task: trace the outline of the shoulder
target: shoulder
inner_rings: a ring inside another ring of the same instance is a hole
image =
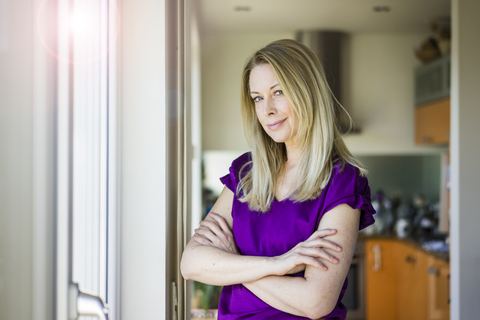
[[[345,161],[341,160],[335,161],[333,166],[329,183],[331,186],[346,187],[351,187],[355,189],[364,185],[368,186],[368,181],[366,176],[362,176],[359,169],[353,165]]]
[[[234,175],[235,178],[239,180],[251,169],[252,165],[252,156],[251,152],[246,152],[234,160],[233,160],[232,164],[230,168],[230,172]]]
[[[246,152],[234,160],[231,165],[228,174],[220,178],[220,181],[232,191],[235,193],[240,180],[250,170],[251,166],[244,164],[251,164],[251,152]]]
[[[232,162],[232,168],[240,170],[244,165],[252,161],[252,156],[251,152],[247,152],[241,155]]]
[[[360,222],[360,229],[362,229],[374,222],[373,215],[375,211],[371,204],[371,193],[367,177],[360,174],[360,170],[356,167],[348,163],[340,161],[334,162],[334,164],[329,182],[323,191],[324,203],[324,212],[328,211],[341,204],[348,204],[352,209],[360,208],[362,212]]]

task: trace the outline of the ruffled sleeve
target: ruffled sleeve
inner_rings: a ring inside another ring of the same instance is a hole
[[[371,195],[368,180],[365,176],[360,176],[358,168],[355,167],[347,163],[342,170],[340,165],[335,165],[332,174],[330,182],[323,191],[325,194],[325,198],[322,215],[340,204],[347,204],[354,209],[360,209],[361,211],[359,230],[361,230],[374,223],[374,218],[373,216],[376,212],[371,203]]]
[[[220,181],[227,187],[235,194],[236,192],[237,186],[240,180],[240,170],[246,163],[251,161],[251,154],[252,153],[248,152],[243,154],[232,162],[232,164],[229,169],[229,173],[226,175],[220,178]],[[245,170],[241,172],[244,175],[249,170]]]

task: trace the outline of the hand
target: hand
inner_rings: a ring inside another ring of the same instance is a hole
[[[343,249],[334,242],[322,238],[332,235],[336,233],[336,229],[323,229],[315,232],[305,241],[298,244],[288,252],[280,256],[274,257],[276,268],[275,274],[278,275],[292,274],[304,271],[307,265],[310,265],[324,270],[328,270],[327,266],[321,262],[321,259],[336,264],[340,261],[324,249],[330,249],[334,251],[339,252]]]
[[[212,246],[230,253],[239,254],[234,237],[225,219],[220,215],[213,212],[210,212],[204,220],[200,222],[200,228],[196,229],[193,238],[194,240],[203,245]]]

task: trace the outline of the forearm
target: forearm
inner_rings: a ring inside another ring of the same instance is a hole
[[[279,310],[292,314],[313,319],[318,319],[330,313],[333,308],[332,301],[336,301],[338,297],[334,299],[330,296],[337,290],[331,290],[309,280],[303,277],[279,276],[268,276],[258,280],[242,284],[259,298],[271,306]],[[332,294],[323,294],[328,292]]]
[[[214,247],[206,246],[191,242],[186,247],[182,257],[181,266],[181,271],[184,278],[188,280],[193,280],[208,284],[222,286],[254,281],[271,274],[270,259],[266,257],[244,256],[230,253]]]

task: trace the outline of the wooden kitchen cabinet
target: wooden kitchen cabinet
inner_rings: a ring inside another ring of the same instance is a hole
[[[449,263],[429,254],[412,242],[391,238],[372,238],[365,240],[365,320],[449,320]]]
[[[450,138],[450,98],[446,98],[431,102],[415,107],[415,143],[419,145],[449,144]]]
[[[396,272],[396,260],[395,249],[396,241],[387,239],[374,239],[365,241],[365,254],[366,298],[365,312],[367,320],[378,320],[395,319],[395,309],[396,298],[395,294]]]
[[[402,242],[397,243],[397,254],[396,258],[397,262],[396,311],[396,319],[401,320],[422,320],[427,318],[427,282],[428,256],[418,249],[413,246]]]
[[[428,313],[427,320],[448,320],[450,312],[450,289],[449,285],[450,273],[450,268],[448,263],[434,257],[428,257],[427,281],[428,285]]]

